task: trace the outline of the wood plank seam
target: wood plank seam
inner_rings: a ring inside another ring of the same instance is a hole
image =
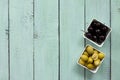
[[[111,40],[111,33],[110,36],[110,80],[111,80],[111,68],[112,70],[111,65],[111,53],[112,55],[111,50],[111,45],[112,47]],[[109,2],[110,13],[110,28],[111,26],[111,0],[109,1],[110,3]]]
[[[60,0],[58,0],[58,80],[60,80],[60,59],[61,61],[60,56]]]
[[[8,0],[8,80],[10,80],[10,8],[9,3],[10,5],[10,0]]]
[[[34,36],[35,32],[35,0],[33,0],[33,17],[32,15],[33,19],[33,80],[35,80],[35,42],[34,44],[35,40],[34,41],[35,37],[34,39],[35,34]]]
[[[84,32],[86,29],[86,0],[84,0]],[[86,80],[86,69],[84,69],[84,80]],[[84,37],[84,48],[86,45],[86,39]]]

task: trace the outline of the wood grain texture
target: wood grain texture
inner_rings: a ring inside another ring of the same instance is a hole
[[[86,18],[85,16],[86,20],[86,28],[87,28],[92,20],[92,19],[96,19],[101,22],[110,27],[110,4],[109,0],[86,0]],[[87,41],[86,44],[90,44],[97,48],[98,49],[105,53],[106,56],[104,61],[101,65],[97,73],[96,74],[92,74],[92,73],[86,70],[86,79],[84,80],[97,80],[95,79],[100,80],[110,80],[110,36],[105,42],[105,44],[100,48],[91,43],[92,42]]]
[[[1,10],[0,15],[0,80],[8,80],[8,0],[0,0],[0,12]]]
[[[58,1],[56,0],[35,0],[35,19],[34,36],[34,46],[35,62],[35,80],[58,80]]]
[[[120,39],[119,41],[120,33],[120,6],[120,0],[0,0],[0,56],[0,80],[120,80],[119,71],[120,64],[119,59],[120,53],[119,55],[119,51]],[[105,59],[100,68],[96,74],[94,74],[77,65],[77,61],[84,48],[85,44],[90,44],[102,51],[106,54]],[[90,42],[86,40],[84,45],[84,39],[82,36],[83,32],[81,31],[88,27],[92,19],[96,19],[100,21],[110,27],[111,24],[112,30],[111,37],[106,40],[104,45],[100,48],[96,46]],[[8,32],[8,26],[11,29]],[[11,66],[9,68],[9,61]],[[8,73],[10,68],[10,74]],[[9,49],[10,51],[10,56],[9,55]],[[9,25],[8,20],[10,23]],[[60,36],[59,34],[60,31]]]
[[[111,76],[111,80],[120,80],[120,75],[119,77],[120,73],[119,71],[120,65],[120,61],[119,63],[120,56],[119,51],[120,53],[120,47],[119,49],[120,43],[120,21],[119,23],[120,19],[120,0],[111,0],[111,25],[112,29],[111,38],[111,53],[112,51],[111,56],[111,64],[112,62],[111,69],[111,74],[112,72]]]
[[[33,80],[33,1],[31,0],[10,0],[10,7],[9,5],[10,11],[10,80]]]
[[[80,31],[84,29],[84,0],[70,0],[68,1],[64,0],[60,0],[60,79],[63,80],[83,80],[84,78],[84,68],[80,67],[82,66],[77,65],[77,61],[79,58],[80,54],[82,54],[82,50],[84,49],[84,40],[82,36],[82,33],[84,32]]]

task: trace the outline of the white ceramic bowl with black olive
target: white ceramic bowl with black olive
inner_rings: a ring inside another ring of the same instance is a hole
[[[90,41],[99,47],[102,47],[105,41],[108,37],[111,31],[112,31],[110,27],[108,27],[102,23],[98,21],[95,19],[93,19],[91,23],[85,32],[84,31],[83,37]]]

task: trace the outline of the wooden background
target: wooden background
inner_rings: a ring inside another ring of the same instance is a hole
[[[119,72],[120,66],[120,0],[0,0],[0,80],[120,80],[120,70]],[[79,56],[84,48],[85,44],[90,44],[97,48],[106,53],[106,57],[103,63],[100,68],[96,74],[94,74],[76,64]],[[102,48],[96,46],[85,40],[82,36],[82,30],[86,29],[90,23],[94,18],[104,23],[112,28],[112,32]]]

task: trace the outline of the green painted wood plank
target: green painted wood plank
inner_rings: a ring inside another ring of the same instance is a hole
[[[34,31],[35,29],[34,34],[34,48],[35,48],[34,52],[35,56],[35,80],[57,80],[58,78],[58,1],[56,0],[35,0],[35,26]]]
[[[112,51],[111,56],[111,63],[112,61],[111,70],[111,74],[112,72],[111,76],[111,80],[120,80],[120,75],[119,77],[120,71],[119,73],[120,63],[119,61],[120,57],[120,53],[119,55],[120,49],[119,47],[120,43],[120,37],[119,39],[120,35],[120,21],[119,23],[120,19],[120,0],[111,0],[111,20],[112,18],[111,23],[112,31],[111,36],[112,40],[111,38],[111,53]]]
[[[110,4],[109,0],[86,0],[86,27],[88,27],[90,23],[94,18],[100,21],[108,26],[110,26],[110,6],[109,2]],[[110,80],[110,36],[106,41],[102,48],[97,47],[91,43],[92,42],[87,41],[87,44],[91,44],[92,45],[98,49],[99,49],[106,54],[106,57],[104,61],[96,74],[92,74],[92,73],[86,70],[86,80],[97,80],[95,79],[100,80]]]
[[[1,10],[0,15],[0,80],[8,80],[8,33],[7,35],[8,31],[8,0],[0,0],[0,12]]]
[[[10,8],[9,6],[10,10],[10,80],[33,80],[33,15],[32,17],[33,13],[33,5],[32,0],[10,0]]]
[[[84,78],[84,68],[80,67],[82,66],[77,65],[77,60],[79,59],[80,53],[81,55],[83,48],[84,50],[84,38],[83,40],[82,33],[84,32],[80,31],[84,29],[84,0],[72,0],[66,1],[68,0],[60,0],[60,7],[61,5],[60,9],[61,13],[60,12],[61,17],[60,17],[61,19],[60,26],[61,24],[60,29],[60,76],[61,80],[83,80]]]

